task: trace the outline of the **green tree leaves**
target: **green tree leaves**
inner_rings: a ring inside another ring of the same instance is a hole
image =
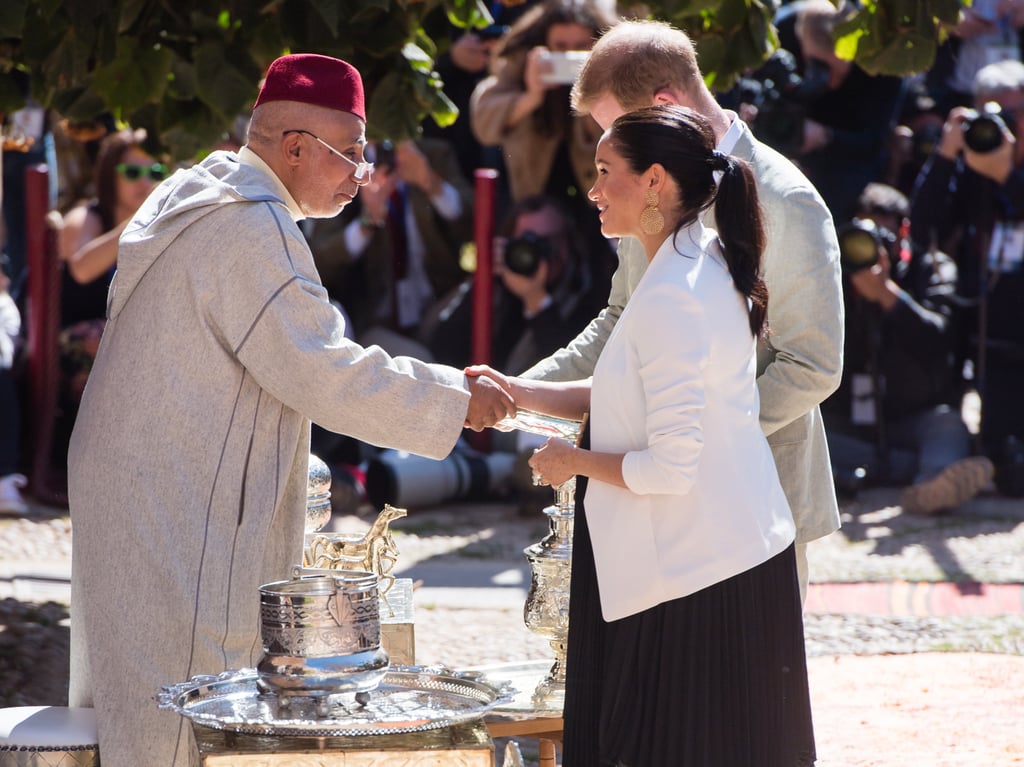
[[[664,0],[659,4],[652,5],[656,17],[665,18],[681,29],[687,30],[695,44],[701,69],[709,86],[716,91],[725,91],[731,88],[739,74],[762,63],[779,44],[771,22],[774,4],[767,5],[759,0],[690,0],[686,3],[675,0]]]
[[[927,70],[934,60],[938,43],[946,36],[944,25],[953,26],[959,17],[960,7],[957,0],[866,0],[856,14],[837,27],[836,53],[842,58],[854,61],[870,74],[908,74]]]
[[[448,24],[470,27],[488,25],[492,20],[485,0],[139,0],[0,0],[0,112],[9,112],[24,104],[23,74],[30,74],[33,98],[68,117],[84,120],[105,112],[149,132],[152,149],[185,159],[214,145],[239,114],[244,114],[256,96],[260,76],[272,59],[285,52],[312,51],[346,58],[362,72],[369,96],[369,130],[372,135],[399,138],[415,134],[427,114],[444,126],[458,115],[433,67],[437,51],[446,49]],[[741,71],[758,66],[778,44],[770,21],[776,0],[653,0],[647,5],[653,17],[669,20],[692,35],[708,82],[715,90],[727,90]],[[954,24],[959,12],[958,0],[865,0],[859,13],[843,25],[837,49],[870,72],[906,73],[930,67],[943,24]]]

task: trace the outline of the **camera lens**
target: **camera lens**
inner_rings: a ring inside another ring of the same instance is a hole
[[[515,459],[514,454],[497,452],[488,455],[453,452],[445,459],[438,461],[394,450],[385,450],[368,462],[365,483],[366,497],[375,508],[382,508],[385,503],[403,507],[428,507],[452,500],[482,500],[503,493],[511,482]]]
[[[532,232],[526,232],[520,236],[510,240],[505,247],[504,260],[506,268],[515,273],[526,276],[532,276],[536,273],[542,260],[549,258],[550,254],[550,245],[548,240]]]
[[[850,223],[841,228],[838,235],[841,263],[844,269],[849,272],[853,272],[872,267],[878,260],[878,249],[880,245],[880,241],[877,229],[872,221],[863,219],[853,219]]]
[[[1002,144],[1003,138],[1001,127],[1001,122],[992,116],[981,116],[970,121],[965,128],[964,141],[971,150],[981,153],[986,153],[994,150]]]
[[[999,105],[994,102],[986,104],[983,111],[970,119],[964,125],[964,141],[968,148],[979,153],[985,153],[993,151],[1003,143],[1003,132],[1006,128],[1006,124],[1001,115]]]

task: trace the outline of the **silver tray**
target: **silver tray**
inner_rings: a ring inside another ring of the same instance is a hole
[[[476,672],[454,672],[443,667],[398,667],[391,668],[365,705],[357,702],[352,694],[330,695],[327,716],[318,717],[316,700],[309,698],[293,698],[281,709],[279,696],[264,692],[257,686],[258,675],[254,668],[228,671],[216,676],[197,676],[186,682],[162,688],[156,699],[161,708],[171,709],[201,726],[253,735],[332,737],[406,733],[433,730],[476,719],[491,709],[512,699],[514,691],[485,680]]]

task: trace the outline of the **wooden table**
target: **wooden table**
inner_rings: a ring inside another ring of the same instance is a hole
[[[406,734],[333,737],[255,736],[215,730],[193,724],[202,767],[292,767],[296,765],[316,765],[320,767],[426,767],[441,764],[457,767],[494,767],[494,746],[486,727],[480,719],[434,730]]]

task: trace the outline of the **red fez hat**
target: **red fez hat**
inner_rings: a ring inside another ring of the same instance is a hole
[[[269,67],[255,104],[256,108],[266,102],[285,100],[317,105],[354,114],[365,122],[364,92],[361,78],[357,70],[345,61],[317,54],[294,54],[278,58]]]

